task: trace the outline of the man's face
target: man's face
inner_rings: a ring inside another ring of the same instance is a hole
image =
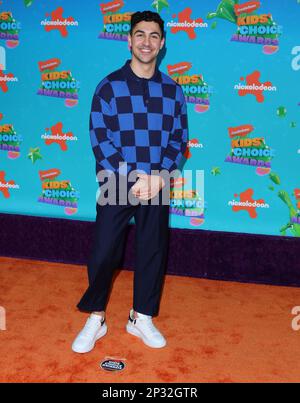
[[[128,43],[131,48],[132,52],[132,57],[136,59],[140,62],[145,64],[149,64],[153,62],[156,58],[160,50],[164,44],[164,40],[159,26],[156,22],[152,22],[140,21],[134,28],[132,34],[128,36]]]

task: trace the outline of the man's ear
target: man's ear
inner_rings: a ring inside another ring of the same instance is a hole
[[[165,42],[165,38],[163,38],[161,42],[160,51],[164,46]]]
[[[132,47],[131,36],[132,35],[128,34],[128,48],[131,49]]]

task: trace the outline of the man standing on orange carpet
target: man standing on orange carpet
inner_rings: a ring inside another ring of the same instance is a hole
[[[73,342],[72,349],[78,353],[86,353],[93,349],[97,340],[106,334],[105,310],[114,270],[119,267],[122,254],[125,232],[129,220],[134,216],[136,227],[136,261],[134,277],[134,290],[133,307],[130,311],[126,331],[140,338],[147,345],[156,349],[166,346],[166,340],[152,322],[152,317],[158,313],[162,285],[165,269],[168,246],[169,205],[162,200],[163,190],[169,192],[170,182],[162,172],[169,174],[177,168],[185,151],[188,138],[186,105],[184,95],[180,86],[157,68],[157,57],[165,42],[164,31],[164,23],[159,14],[149,11],[133,13],[131,20],[131,28],[128,41],[132,56],[122,68],[110,74],[97,85],[93,99],[90,118],[90,137],[96,160],[97,175],[100,183],[101,194],[97,204],[97,213],[94,245],[88,265],[89,286],[78,305],[79,309],[91,313],[84,327]],[[124,186],[131,188],[124,202]],[[111,196],[106,204],[103,201],[106,194],[105,188]],[[137,180],[132,182],[133,172]]]

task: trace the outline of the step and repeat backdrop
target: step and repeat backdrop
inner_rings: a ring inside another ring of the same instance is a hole
[[[0,212],[93,221],[95,217],[96,192],[98,188],[95,176],[95,162],[90,143],[88,123],[92,95],[98,82],[105,76],[120,67],[131,57],[127,43],[131,13],[148,9],[159,12],[165,22],[166,36],[166,47],[160,61],[160,69],[182,85],[188,107],[189,129],[189,143],[185,154],[184,173],[173,182],[170,198],[170,223],[172,227],[300,237],[300,0],[265,0],[244,2],[236,0],[118,0],[108,2],[96,0],[1,0],[0,5]]]

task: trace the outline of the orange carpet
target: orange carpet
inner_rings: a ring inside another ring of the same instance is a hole
[[[166,336],[168,344],[164,349],[156,350],[147,347],[138,339],[126,333],[125,326],[132,298],[132,272],[122,271],[116,276],[107,312],[108,334],[98,342],[95,349],[86,355],[76,355],[70,348],[73,339],[86,320],[86,315],[77,311],[76,305],[87,285],[86,267],[17,259],[0,258],[0,305],[6,309],[6,330],[0,331],[0,382],[164,382],[300,382],[300,333],[291,329],[291,309],[300,303],[300,289],[213,281],[173,276],[166,276],[160,314],[154,321]],[[98,366],[105,357],[124,358],[126,365],[125,371],[114,373],[106,372]]]

